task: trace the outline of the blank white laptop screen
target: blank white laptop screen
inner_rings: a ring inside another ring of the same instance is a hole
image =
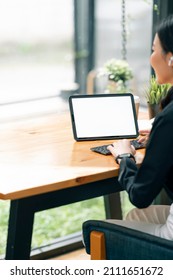
[[[74,137],[76,141],[87,140],[106,139],[129,138],[136,138],[138,135],[138,128],[135,108],[133,94],[101,94],[99,95],[76,95],[70,97],[69,101],[71,117],[72,124]]]

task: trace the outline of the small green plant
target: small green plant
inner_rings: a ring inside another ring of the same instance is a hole
[[[116,82],[122,81],[124,83],[129,80],[131,80],[133,77],[132,69],[130,67],[127,61],[123,60],[120,60],[112,59],[108,61],[107,61],[104,66],[104,72],[108,75],[110,80]]]
[[[99,71],[98,75],[96,76],[100,77],[104,76],[108,77],[108,84],[107,89],[108,93],[112,92],[113,93],[120,93],[129,92],[129,84],[126,83],[133,78],[133,73],[131,68],[126,60],[115,59],[113,58],[109,60],[108,60]]]
[[[158,84],[155,77],[153,76],[152,76],[149,82],[149,86],[145,89],[145,91],[147,102],[148,103],[152,105],[159,104],[164,97],[166,97],[168,91],[171,86],[170,84]]]

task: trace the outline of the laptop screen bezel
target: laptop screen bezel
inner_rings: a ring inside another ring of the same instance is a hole
[[[100,140],[123,139],[127,139],[134,138],[138,137],[139,133],[138,132],[138,125],[136,111],[134,99],[133,95],[130,93],[118,93],[116,94],[104,94],[86,95],[73,95],[69,97],[69,106],[71,119],[73,134],[75,140],[78,141],[85,141]],[[77,132],[75,120],[75,114],[74,110],[73,101],[75,99],[84,98],[82,99],[91,98],[100,98],[115,97],[113,98],[120,97],[128,97],[126,96],[130,97],[131,101],[132,109],[134,118],[135,132],[134,134],[126,135],[119,135],[101,136],[92,137],[88,136],[84,137],[79,137]]]

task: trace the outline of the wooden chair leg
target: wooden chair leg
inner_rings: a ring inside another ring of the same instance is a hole
[[[91,95],[94,94],[94,81],[96,77],[97,74],[96,70],[92,70],[88,73],[87,80],[87,94]]]
[[[106,253],[105,242],[105,238],[104,233],[95,231],[92,231],[90,235],[90,248],[91,260],[105,260],[106,258]]]

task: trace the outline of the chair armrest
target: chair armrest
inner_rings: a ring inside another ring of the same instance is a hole
[[[106,248],[106,259],[111,260],[117,259],[118,260],[173,260],[173,241],[168,240],[154,236],[150,234],[139,231],[114,224],[109,223],[105,221],[90,220],[83,223],[83,235],[86,252],[90,255],[90,235],[92,231],[96,231],[104,233],[105,242]]]

